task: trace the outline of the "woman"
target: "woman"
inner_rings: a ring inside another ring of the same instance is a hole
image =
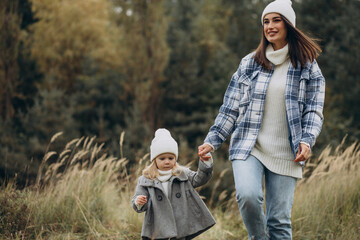
[[[321,130],[323,119],[323,110],[325,87],[325,80],[315,60],[321,50],[317,44],[295,27],[295,13],[289,0],[277,0],[272,2],[264,9],[261,20],[263,25],[263,35],[260,43],[256,51],[243,58],[238,69],[232,77],[214,124],[210,129],[203,145],[199,146],[199,156],[204,159],[207,153],[217,149],[232,133],[229,152],[229,157],[232,163],[238,206],[250,239],[291,239],[291,212],[296,180],[302,177],[303,164],[308,158],[315,141]],[[264,178],[266,198],[265,202],[266,210],[265,215],[263,209],[263,178]]]

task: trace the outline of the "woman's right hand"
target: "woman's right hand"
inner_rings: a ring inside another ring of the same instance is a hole
[[[209,145],[210,144],[205,143],[203,144],[202,145],[198,147],[198,154],[201,160],[203,161],[207,161],[209,160],[211,156],[208,153],[214,149]]]
[[[135,201],[136,204],[141,205],[145,205],[147,202],[147,197],[144,195],[141,195],[137,196],[137,197]]]

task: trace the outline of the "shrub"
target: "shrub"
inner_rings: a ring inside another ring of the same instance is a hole
[[[30,222],[30,213],[26,198],[27,198],[27,191],[23,192],[15,189],[10,184],[7,188],[0,192],[0,237],[8,239],[17,237],[22,238],[27,237],[26,229]]]

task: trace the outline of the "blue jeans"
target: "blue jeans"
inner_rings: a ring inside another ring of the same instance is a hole
[[[276,174],[270,171],[254,156],[250,155],[246,160],[233,160],[232,163],[238,205],[241,215],[249,236],[249,239],[274,240],[292,239],[291,224],[291,212],[293,201],[293,197],[297,178]],[[263,189],[263,177],[265,177],[265,191],[266,197],[265,204],[266,214],[264,214],[263,205],[264,198]]]

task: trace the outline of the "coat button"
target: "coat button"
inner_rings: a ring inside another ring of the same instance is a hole
[[[158,201],[161,201],[162,200],[162,196],[160,195],[157,196]]]
[[[176,197],[179,198],[181,197],[181,193],[176,193]]]

